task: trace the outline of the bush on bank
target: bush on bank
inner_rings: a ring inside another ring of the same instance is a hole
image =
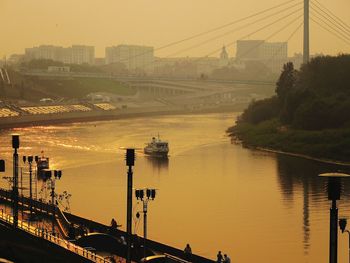
[[[312,131],[289,129],[284,126],[276,119],[271,119],[273,120],[264,121],[258,124],[242,123],[228,129],[230,135],[240,139],[243,143],[243,145],[247,145],[251,147],[257,147],[292,153],[301,154],[313,157],[346,162],[350,162],[350,128],[344,129],[330,129],[326,130]]]
[[[295,70],[292,63],[285,64],[276,86],[276,96],[260,101],[252,102],[237,120],[235,125],[227,130],[231,135],[243,141],[243,143],[254,147],[262,147],[276,150],[308,155],[313,157],[344,161],[350,161],[350,55],[340,55],[336,57],[317,57],[301,67],[299,71]]]

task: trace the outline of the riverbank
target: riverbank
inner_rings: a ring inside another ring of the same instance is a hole
[[[256,150],[273,153],[286,155],[296,157],[302,158],[306,159],[320,162],[325,163],[333,164],[337,165],[350,167],[350,162],[344,162],[333,160],[318,158],[302,154],[300,154],[289,152],[281,151],[267,148],[257,147],[253,149],[255,149]]]
[[[238,103],[234,104],[228,104],[209,107],[187,108],[180,106],[143,107],[123,109],[118,109],[106,111],[97,111],[97,110],[86,112],[75,112],[55,114],[50,114],[28,115],[4,118],[0,118],[0,129],[17,128],[21,127],[36,126],[81,122],[100,121],[121,119],[132,118],[147,117],[163,115],[192,114],[213,113],[226,112],[241,111],[246,105],[246,103]]]
[[[252,148],[254,149],[300,157],[312,160],[346,166],[350,166],[350,136],[350,129],[337,129],[316,131],[296,130],[281,126],[277,120],[270,120],[255,125],[246,123],[239,123],[227,130],[227,131],[232,138],[241,142],[244,147]]]

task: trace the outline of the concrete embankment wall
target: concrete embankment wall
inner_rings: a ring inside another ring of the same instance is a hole
[[[141,117],[161,115],[180,114],[214,113],[217,112],[230,112],[242,110],[242,105],[239,104],[235,105],[229,105],[217,107],[212,107],[192,109],[186,109],[182,106],[167,106],[151,107],[133,108],[104,111],[94,110],[96,111],[82,112],[76,112],[56,114],[21,115],[23,116],[0,118],[0,128],[10,128],[17,127],[34,126],[76,122],[95,121],[109,120],[126,118]]]
[[[143,116],[149,114],[155,113],[159,113],[171,111],[172,110],[164,107],[151,107],[147,108],[124,109],[122,110],[100,111],[98,110],[86,112],[77,112],[54,114],[25,115],[13,117],[0,118],[0,128],[6,128],[28,126],[32,126],[50,124],[62,123],[71,122],[94,121],[123,118],[124,117]]]

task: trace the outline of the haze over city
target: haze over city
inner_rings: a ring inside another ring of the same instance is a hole
[[[240,1],[221,0],[217,1],[207,0],[191,0],[167,1],[159,0],[119,1],[109,0],[101,1],[93,0],[89,1],[79,0],[72,1],[66,0],[53,0],[49,1],[41,0],[28,1],[12,0],[1,0],[0,4],[1,16],[0,16],[2,39],[0,46],[0,56],[24,53],[24,48],[47,44],[65,46],[79,44],[95,46],[96,57],[103,57],[106,46],[122,44],[135,44],[152,46],[156,48],[164,45],[225,24],[278,4],[285,1],[270,0],[258,1],[254,0]],[[349,45],[328,33],[310,21],[311,43],[311,53],[336,54],[349,50]],[[241,32],[235,32],[196,48],[178,54],[178,56],[202,56],[254,30],[259,24]],[[348,13],[350,9],[350,2],[346,0],[324,0],[320,2],[327,7],[345,22],[350,24],[350,17]],[[166,56],[192,45],[212,37],[214,33],[192,41],[155,52],[155,56]],[[302,29],[289,42],[289,55],[302,52]],[[293,27],[274,36],[270,41],[285,41],[293,29]],[[251,39],[265,39],[268,34],[266,31],[251,36]],[[230,45],[228,49],[229,56],[235,56],[236,45]],[[235,25],[219,31],[224,32],[235,27]]]
[[[350,216],[350,0],[345,0],[15,0],[0,0],[0,262],[163,263],[295,263],[346,262],[350,257],[350,229],[347,221]]]

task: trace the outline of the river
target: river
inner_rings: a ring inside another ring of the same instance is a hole
[[[114,217],[124,230],[126,226],[126,171],[123,147],[138,147],[134,171],[134,188],[150,187],[157,189],[156,199],[148,203],[148,237],[182,249],[189,243],[193,252],[214,259],[218,250],[228,254],[234,262],[240,263],[263,262],[275,263],[318,262],[328,262],[329,201],[325,192],[325,181],[317,176],[319,173],[335,171],[350,172],[348,168],[277,154],[251,150],[232,143],[225,133],[226,129],[234,123],[237,113],[219,113],[221,114],[180,115],[68,124],[22,128],[1,131],[0,143],[1,157],[7,159],[7,175],[11,177],[11,133],[15,132],[21,135],[20,155],[38,155],[43,150],[45,155],[50,156],[51,169],[62,169],[63,177],[55,184],[58,192],[68,191],[72,196],[70,201],[72,213],[107,224]],[[143,155],[142,148],[148,140],[159,133],[160,137],[169,141],[170,153],[168,161],[155,160]],[[350,182],[345,182],[343,197],[339,202],[339,217],[350,217]],[[348,240],[346,235],[339,232],[339,262],[345,262],[348,257]],[[134,216],[133,229],[137,234],[142,235],[142,220],[136,219],[135,213],[142,210],[142,204],[134,199]],[[1,180],[1,187],[7,187],[7,181]]]

